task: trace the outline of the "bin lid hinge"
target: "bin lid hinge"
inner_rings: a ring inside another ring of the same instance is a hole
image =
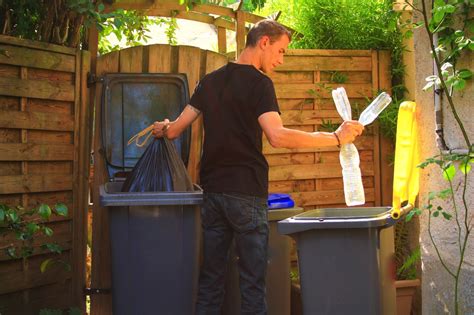
[[[87,75],[87,87],[89,88],[93,85],[98,82],[100,83],[104,82],[104,77],[102,76],[98,76],[95,74],[88,72]]]
[[[111,289],[110,288],[106,289],[102,288],[86,288],[88,287],[84,288],[84,294],[89,296],[99,294],[109,294],[111,293]]]

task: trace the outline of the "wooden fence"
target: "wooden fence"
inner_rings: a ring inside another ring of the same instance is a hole
[[[345,88],[352,106],[362,109],[367,105],[367,99],[372,99],[380,89],[390,90],[390,56],[388,51],[320,50],[290,50],[285,57],[284,64],[278,67],[272,78],[274,82],[284,125],[293,128],[306,131],[326,130],[324,126],[343,122],[336,110],[331,94],[332,89],[341,86]],[[285,192],[291,194],[297,205],[305,208],[345,206],[344,201],[342,175],[339,160],[339,151],[337,147],[302,149],[274,149],[264,138],[264,152],[270,165],[270,192]],[[364,134],[355,143],[359,151],[366,198],[366,206],[390,205],[391,184],[390,170],[386,168],[387,163],[385,154],[381,156],[381,145],[377,125],[367,128]],[[387,144],[383,141],[382,145],[385,153]],[[382,189],[381,181],[387,185]]]
[[[53,218],[46,224],[54,230],[53,239],[39,238],[35,244],[35,254],[26,261],[10,259],[4,251],[0,251],[0,314],[38,314],[39,308],[84,307],[83,291],[85,278],[87,187],[89,159],[89,135],[90,115],[87,105],[86,79],[90,61],[90,53],[59,46],[33,42],[0,35],[0,202],[13,206],[21,205],[27,209],[42,203],[53,205],[58,202],[65,203],[69,209],[68,217]],[[69,272],[59,263],[47,269],[44,273],[40,273],[40,263],[51,256],[38,246],[45,241],[58,243],[64,250],[60,257],[72,267]],[[15,241],[14,236],[0,237],[0,248]]]

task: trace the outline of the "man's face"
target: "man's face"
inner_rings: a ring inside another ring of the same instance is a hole
[[[283,63],[283,57],[286,51],[289,44],[289,39],[287,35],[283,35],[271,44],[269,36],[263,36],[260,40],[260,44],[263,51],[261,62],[261,70],[266,73],[271,73],[275,67]]]

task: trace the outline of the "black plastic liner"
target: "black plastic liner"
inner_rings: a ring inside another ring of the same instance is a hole
[[[122,192],[156,192],[163,191],[167,192],[176,191],[193,191],[193,185],[182,160],[175,147],[174,143],[166,138],[160,138],[154,140],[147,148],[133,169],[126,178],[122,188]]]

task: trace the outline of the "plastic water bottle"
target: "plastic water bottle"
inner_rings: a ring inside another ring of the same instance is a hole
[[[361,175],[361,171],[359,166],[360,162],[358,151],[354,144],[350,143],[348,144],[344,144],[341,148],[339,158],[340,156],[340,162],[342,169],[344,188],[345,201],[348,206],[354,206],[361,205],[365,204],[365,196],[362,181]]]
[[[392,100],[390,96],[387,93],[383,92],[382,93],[378,95],[375,99],[361,114],[359,118],[359,122],[363,125],[365,126],[373,122],[384,109],[389,105]]]

